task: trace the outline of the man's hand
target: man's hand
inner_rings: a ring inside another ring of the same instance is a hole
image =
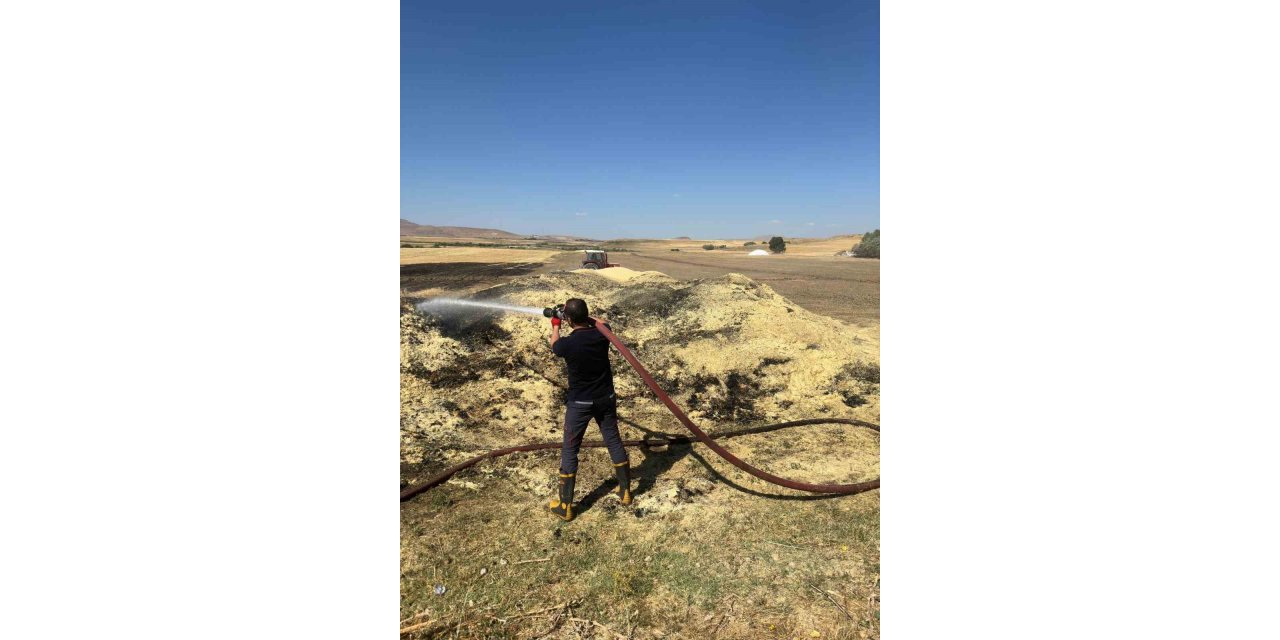
[[[555,328],[559,328],[561,324],[561,319],[556,316],[551,316],[551,325]]]
[[[554,345],[560,338],[560,328],[561,322],[560,317],[552,316],[551,321],[552,328],[549,340],[550,345],[554,347]]]

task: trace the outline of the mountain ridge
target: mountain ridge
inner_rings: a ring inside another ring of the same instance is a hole
[[[400,236],[423,236],[461,238],[503,238],[516,239],[526,237],[521,235],[497,229],[454,226],[421,225],[401,218],[400,223]]]

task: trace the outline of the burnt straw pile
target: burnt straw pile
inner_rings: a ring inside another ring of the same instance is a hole
[[[536,307],[552,306],[575,296],[588,301],[592,315],[607,322],[697,425],[711,434],[752,425],[800,418],[839,417],[879,422],[879,339],[838,321],[803,310],[763,284],[738,274],[684,283],[649,271],[642,277],[615,280],[590,273],[563,272],[524,277],[474,294],[473,299]],[[566,384],[563,361],[552,354],[547,343],[549,322],[536,316],[469,309],[464,313],[419,313],[406,300],[401,314],[401,483],[414,483],[446,466],[489,449],[559,438]],[[879,476],[878,441],[868,434],[832,427],[815,427],[733,440],[730,448],[742,458],[769,470],[771,461],[784,457],[788,466],[771,470],[816,481],[846,484]],[[629,365],[614,352],[615,385],[619,396],[620,429],[624,438],[640,438],[650,433],[686,432],[645,386]],[[507,458],[450,481],[477,488],[498,474],[540,498],[546,493],[548,452],[535,460]],[[587,438],[599,438],[593,424]]]

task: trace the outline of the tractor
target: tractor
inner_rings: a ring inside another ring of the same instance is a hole
[[[612,267],[618,267],[622,265],[614,263],[609,263],[608,260],[607,252],[603,250],[584,250],[585,257],[582,262],[581,268],[588,269],[602,269]]]

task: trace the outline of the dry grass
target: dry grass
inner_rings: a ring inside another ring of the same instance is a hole
[[[508,638],[658,638],[874,638],[879,636],[878,494],[804,501],[752,496],[715,482],[707,466],[688,456],[669,471],[673,475],[704,478],[715,487],[706,493],[684,497],[679,509],[652,513],[620,506],[605,497],[572,523],[562,523],[541,512],[541,497],[527,500],[519,487],[498,478],[480,490],[447,484],[404,508],[402,519],[402,616],[443,620],[436,630],[415,637]],[[609,468],[602,452],[580,471],[591,490]],[[751,490],[776,493],[718,462],[711,466]],[[554,467],[554,453],[529,456],[546,468]],[[545,557],[551,561],[519,564],[522,560]],[[445,586],[445,594],[435,596],[435,585]],[[541,613],[522,617],[521,613],[549,609]]]

